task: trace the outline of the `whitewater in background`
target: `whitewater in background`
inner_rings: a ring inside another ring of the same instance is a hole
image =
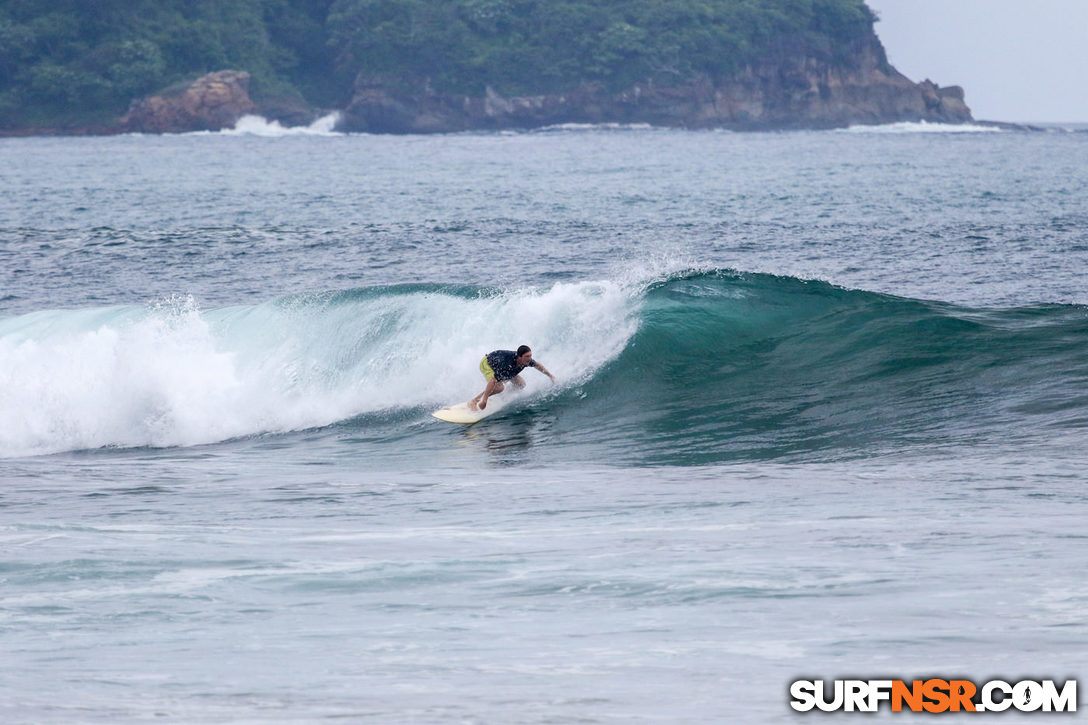
[[[920,121],[918,122],[902,122],[878,125],[853,125],[842,131],[850,133],[884,133],[889,134],[912,133],[998,133],[1003,130],[996,126],[990,126],[975,124],[949,124]]]
[[[246,115],[239,119],[233,128],[219,132],[228,135],[250,135],[276,138],[286,136],[328,136],[337,135],[335,129],[340,117],[339,112],[333,112],[317,119],[307,126],[284,126],[277,121],[269,120],[257,115]]]
[[[530,132],[393,137],[336,133],[334,116],[297,129],[249,116],[227,132],[171,136],[0,139],[0,647],[0,722],[21,723],[467,722],[795,722],[787,694],[792,680],[851,678],[1082,679],[1088,656],[1084,462],[1088,449],[1088,135],[916,124],[777,134],[678,131],[640,126],[565,126]],[[526,370],[527,396],[471,428],[437,422],[429,412],[480,392],[482,354],[527,343],[559,381]]]

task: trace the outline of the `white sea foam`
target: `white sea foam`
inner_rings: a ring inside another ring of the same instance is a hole
[[[854,125],[839,131],[851,133],[888,134],[939,133],[1000,133],[1001,129],[997,127],[974,124],[960,124],[932,123],[924,121],[918,122],[903,122],[879,125]]]
[[[318,427],[366,413],[449,403],[467,399],[483,388],[477,363],[488,350],[530,344],[542,362],[566,384],[577,383],[620,352],[636,328],[637,296],[628,288],[612,282],[588,282],[469,298],[439,292],[375,290],[294,297],[260,305],[201,311],[191,298],[171,298],[151,307],[41,312],[0,321],[0,437],[0,456],[20,456],[110,446],[180,446],[210,443],[253,434]],[[526,376],[530,394],[550,390],[547,378],[530,371]]]
[[[597,131],[641,131],[661,129],[647,123],[633,123],[604,122],[600,123],[569,123],[555,124],[533,129],[533,133],[550,132],[574,132]]]
[[[233,129],[227,129],[220,133],[227,135],[243,135],[267,137],[306,136],[335,136],[342,135],[334,130],[340,116],[339,112],[334,112],[316,120],[308,126],[292,126],[286,127],[274,120],[269,120],[257,115],[245,115],[237,121]]]

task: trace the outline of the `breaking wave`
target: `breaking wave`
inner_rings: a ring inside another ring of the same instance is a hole
[[[102,447],[189,446],[251,435],[315,428],[366,417],[369,425],[403,426],[405,415],[425,420],[430,409],[469,397],[482,386],[476,364],[486,351],[527,343],[561,381],[554,389],[542,375],[527,375],[531,403],[516,414],[553,416],[556,445],[612,450],[617,463],[705,463],[742,456],[850,455],[854,452],[1088,428],[1088,309],[1073,305],[1046,305],[1008,309],[975,309],[848,289],[793,278],[715,270],[679,273],[644,282],[602,280],[505,291],[468,287],[425,285],[375,287],[287,297],[259,305],[201,310],[191,298],[180,297],[147,306],[43,311],[0,320],[0,455],[9,457]]]

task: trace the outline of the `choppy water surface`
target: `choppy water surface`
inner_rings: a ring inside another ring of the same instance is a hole
[[[479,722],[484,723],[789,721],[788,683],[795,678],[965,676],[972,680],[1079,677],[1088,655],[1083,568],[1088,402],[1088,134],[1000,132],[905,126],[835,132],[742,135],[633,128],[563,128],[534,133],[391,138],[291,132],[248,121],[238,133],[164,137],[0,140],[0,637],[0,718],[5,722]],[[436,422],[429,411],[479,392],[479,356],[527,341],[560,382],[527,371],[528,392],[501,413],[469,429]]]

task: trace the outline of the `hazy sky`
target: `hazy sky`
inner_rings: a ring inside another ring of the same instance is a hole
[[[1088,0],[866,0],[881,18],[875,27],[893,65],[915,82],[928,78],[941,86],[960,85],[966,89],[966,100],[976,120],[1088,122]]]

